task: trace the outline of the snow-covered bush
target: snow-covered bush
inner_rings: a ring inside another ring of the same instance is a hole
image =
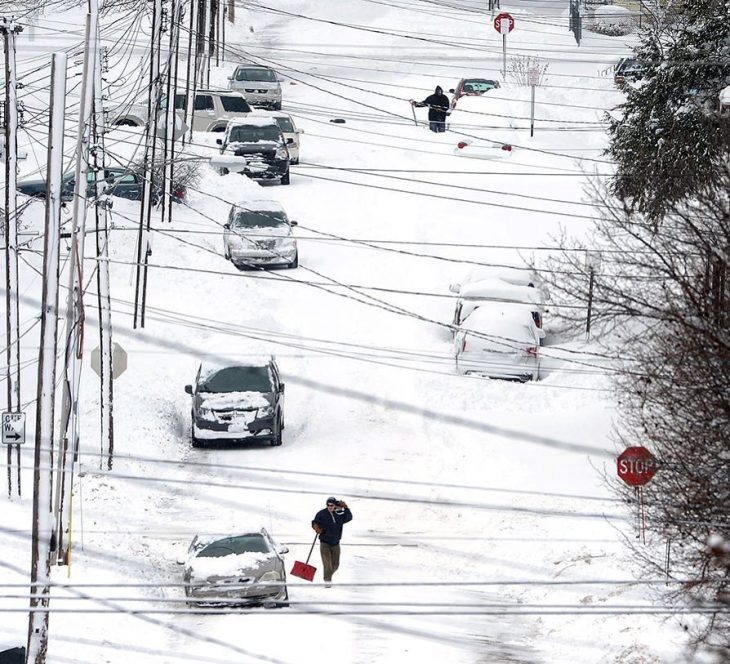
[[[546,74],[549,64],[542,61],[538,58],[533,56],[518,56],[510,58],[508,68],[508,77],[516,84],[522,86],[529,86],[529,73],[530,69],[536,69],[538,73],[537,82],[538,87],[547,83],[547,79]]]
[[[583,15],[583,29],[604,35],[613,36],[621,36],[626,35],[632,32],[634,25],[631,13],[627,8],[615,5],[601,5],[597,6],[589,6],[585,11]]]

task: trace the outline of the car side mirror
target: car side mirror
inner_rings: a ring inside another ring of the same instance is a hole
[[[454,94],[455,92],[455,90],[453,89],[449,89],[449,93]]]
[[[183,558],[179,558],[176,560],[176,564],[179,565],[185,565],[187,561]]]
[[[278,546],[277,550],[280,555],[283,555],[289,553],[289,549],[287,546],[281,545],[279,546]]]
[[[285,389],[285,385],[284,383],[280,383],[279,387],[279,391],[282,393],[284,393]]]
[[[186,393],[191,395],[193,394],[193,390],[192,385],[186,385],[185,387],[185,391]]]
[[[230,230],[231,226],[230,223],[224,223],[223,228],[226,230]]]
[[[294,144],[294,139],[292,138],[288,138],[286,142],[287,142],[288,145]]]
[[[216,140],[216,144],[221,145],[223,144],[223,140],[219,138],[217,139]]]
[[[302,129],[298,129],[297,132],[299,134],[303,134],[306,132]]]
[[[234,80],[234,76],[233,75],[229,75],[227,78],[227,80],[232,81]]]
[[[461,284],[457,283],[453,283],[449,285],[449,291],[456,294],[459,294],[461,290]]]
[[[290,221],[290,225],[293,226],[298,226],[298,222],[296,221]]]

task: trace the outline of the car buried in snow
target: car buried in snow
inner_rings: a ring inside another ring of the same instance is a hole
[[[453,321],[454,329],[458,328],[470,314],[484,304],[492,302],[503,302],[517,304],[522,304],[529,307],[533,319],[538,328],[542,328],[547,299],[545,291],[531,282],[527,284],[515,284],[495,276],[491,276],[462,283],[454,283],[449,286],[450,291],[458,295],[455,307]]]
[[[191,442],[193,447],[200,447],[212,441],[241,442],[267,442],[274,447],[283,443],[284,417],[284,384],[281,380],[277,365],[273,357],[250,359],[237,364],[226,364],[208,361],[202,362],[198,370],[194,384],[185,386],[185,392],[192,396],[191,420]]]
[[[210,163],[222,176],[235,171],[256,180],[278,182],[283,185],[290,184],[290,162],[291,158],[286,141],[278,124],[273,117],[250,116],[243,120],[238,120],[229,122],[223,138],[215,140],[220,147],[220,154],[211,158]]]
[[[460,80],[455,89],[450,89],[449,92],[454,95],[451,104],[451,109],[456,108],[458,100],[462,97],[469,96],[479,96],[491,90],[496,89],[501,87],[499,81],[491,79],[477,78],[464,78]]]
[[[184,566],[183,577],[186,597],[189,605],[201,607],[235,606],[263,606],[267,608],[282,608],[288,606],[288,593],[283,555],[289,552],[289,548],[276,543],[262,526],[258,529],[244,530],[235,535],[196,535],[189,546],[186,558],[177,562]]]
[[[538,379],[540,360],[540,341],[545,335],[544,331],[535,324],[530,305],[496,302],[485,302],[471,313],[457,329],[454,339],[454,346],[456,370],[458,374],[513,380],[524,382]]]
[[[282,266],[292,268],[298,267],[298,247],[291,228],[297,225],[297,221],[290,221],[283,207],[275,200],[245,200],[233,205],[230,210],[228,219],[224,226],[224,256],[240,269],[245,268]]]

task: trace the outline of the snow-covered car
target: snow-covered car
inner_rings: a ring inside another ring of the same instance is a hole
[[[229,121],[247,117],[252,111],[243,94],[226,90],[201,89],[195,91],[194,104],[192,112],[192,127],[194,131],[224,132]],[[187,105],[187,97],[185,93],[175,93],[175,108],[185,112]]]
[[[450,291],[458,295],[456,302],[453,320],[453,324],[456,328],[461,325],[473,311],[486,303],[495,302],[504,302],[528,306],[536,326],[542,329],[547,297],[544,290],[529,281],[527,285],[511,283],[498,277],[493,276],[463,283],[454,283],[449,286]]]
[[[233,172],[238,172],[258,180],[278,181],[283,185],[290,184],[290,155],[286,141],[279,126],[274,118],[250,115],[245,120],[229,121],[223,138],[215,140],[220,147],[220,154],[210,159],[211,165],[223,175]]]
[[[178,562],[185,565],[183,575],[188,604],[202,606],[260,605],[279,608],[288,606],[288,594],[283,556],[289,549],[275,542],[264,527],[232,535],[196,535],[189,546],[187,558]]]
[[[290,160],[291,164],[299,164],[300,140],[300,136],[304,131],[297,128],[291,115],[281,112],[271,111],[273,112],[261,111],[256,111],[256,115],[264,115],[269,117],[273,117],[281,130],[287,145],[290,155]]]
[[[473,375],[522,381],[537,380],[539,375],[540,351],[540,342],[545,332],[534,323],[530,305],[495,302],[485,302],[468,316],[457,330],[454,340],[456,372],[463,375]]]
[[[451,109],[455,108],[459,99],[465,96],[475,96],[482,95],[486,92],[501,87],[499,81],[491,79],[477,78],[464,78],[460,80],[455,89],[450,89],[449,92],[454,95],[451,104]]]
[[[620,86],[627,82],[634,82],[642,78],[645,68],[636,58],[623,58],[614,66],[614,81],[615,85]]]
[[[496,160],[508,158],[512,155],[512,145],[505,143],[500,143],[492,141],[469,138],[460,138],[454,149],[454,154],[458,156],[462,156],[471,158]]]
[[[272,110],[281,110],[282,104],[282,91],[279,77],[275,71],[269,67],[257,65],[239,65],[228,79],[230,89],[242,92],[251,106],[258,108],[268,108]]]
[[[185,391],[193,397],[191,418],[192,422],[191,440],[193,447],[200,447],[208,441],[267,441],[273,446],[281,445],[284,426],[284,384],[281,380],[278,368],[273,357],[247,360],[244,364],[224,365],[214,362],[201,362],[194,385],[185,385]]]
[[[285,266],[291,268],[298,268],[298,246],[291,227],[298,225],[296,221],[290,221],[283,207],[275,200],[244,200],[232,206],[227,221],[224,225],[224,256],[238,267],[269,266]]]

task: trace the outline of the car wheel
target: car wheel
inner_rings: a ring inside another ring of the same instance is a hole
[[[197,448],[199,448],[203,446],[203,441],[195,436],[194,433],[194,425],[192,425],[191,428],[191,439],[192,447]]]
[[[290,183],[290,173],[288,169],[287,171],[281,178],[280,183],[283,185],[289,185]]]
[[[278,111],[280,111],[282,108],[282,103],[280,102],[273,104],[273,110]]]
[[[276,608],[288,608],[289,606],[289,602],[288,589],[285,589],[285,596],[283,600],[276,603]]]
[[[280,414],[277,418],[276,423],[274,434],[271,444],[273,446],[278,446],[282,445],[283,441],[283,430],[281,417]]]
[[[296,159],[291,161],[291,164],[296,165],[300,164],[299,163],[299,159],[298,158]]]
[[[224,250],[224,258],[227,260],[231,260],[231,255],[229,249],[226,247]]]
[[[298,266],[298,252],[297,252],[293,261],[290,263],[288,265],[289,268],[297,268]]]

